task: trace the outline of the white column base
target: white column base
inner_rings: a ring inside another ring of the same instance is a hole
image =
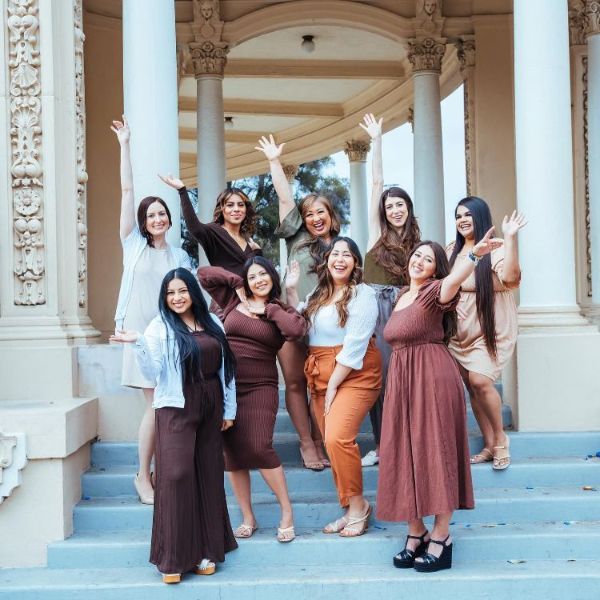
[[[596,326],[600,326],[600,305],[596,304],[593,304],[582,307],[582,313],[589,322]]]
[[[519,308],[519,329],[521,333],[530,332],[534,333],[539,332],[551,332],[555,333],[574,332],[588,332],[593,330],[589,322],[581,313],[578,307],[522,307]]]

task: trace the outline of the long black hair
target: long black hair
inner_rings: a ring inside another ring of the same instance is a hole
[[[268,301],[270,303],[280,299],[281,295],[281,286],[280,277],[272,262],[263,256],[253,256],[246,261],[244,265],[242,274],[244,289],[247,298],[254,296],[248,284],[248,272],[251,266],[255,264],[263,267],[272,280],[272,288],[269,294]]]
[[[443,247],[439,243],[429,240],[419,241],[409,254],[408,261],[417,250],[417,249],[423,246],[429,246],[434,254],[436,268],[433,277],[435,279],[442,279],[449,275],[451,270],[450,264]],[[456,310],[444,311],[443,318],[444,342],[447,345],[452,337],[456,336],[457,328],[457,315]]]
[[[476,304],[478,317],[482,330],[487,350],[494,359],[497,355],[495,320],[494,289],[491,262],[491,255],[488,254],[481,258],[475,269],[476,295]],[[491,213],[487,203],[479,197],[469,196],[459,201],[457,206],[464,206],[470,213],[473,221],[474,237],[475,244],[479,242],[493,225]],[[454,265],[456,257],[464,246],[466,240],[457,228],[455,245],[450,258],[450,266]]]
[[[179,279],[184,282],[188,290],[192,303],[192,310],[195,320],[202,328],[206,334],[216,339],[220,344],[223,352],[225,371],[225,381],[228,385],[235,374],[235,358],[230,348],[224,332],[216,323],[211,316],[197,281],[187,269],[179,268],[169,271],[165,276],[161,284],[158,304],[159,312],[167,327],[167,337],[171,328],[173,333],[175,346],[177,347],[181,369],[182,377],[191,377],[191,381],[197,381],[201,379],[201,354],[200,350],[180,316],[169,308],[167,301],[168,284],[175,279]]]

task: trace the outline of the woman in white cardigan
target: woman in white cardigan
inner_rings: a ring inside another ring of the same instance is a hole
[[[229,520],[223,483],[224,463],[221,432],[232,426],[236,413],[234,370],[235,361],[218,318],[209,312],[197,282],[187,269],[172,269],[163,279],[158,303],[160,314],[152,320],[142,336],[138,331],[123,331],[111,337],[112,341],[133,343],[139,365],[144,376],[155,383],[154,404],[156,411],[156,451],[155,455],[156,485],[150,561],[158,567],[166,584],[179,582],[182,574],[192,570],[197,574],[209,575],[215,572],[215,562],[223,562],[225,553],[237,547]]]
[[[123,273],[115,318],[117,332],[124,329],[143,331],[157,313],[157,298],[162,279],[170,269],[181,267],[191,269],[191,262],[186,252],[167,243],[166,235],[172,223],[169,209],[165,201],[158,197],[150,196],[141,200],[136,211],[133,184],[133,176],[129,148],[130,132],[127,120],[123,116],[123,122],[113,121],[111,129],[116,135],[120,145],[121,203],[120,226],[120,236],[123,249]],[[150,472],[150,466],[154,450],[154,413],[152,405],[154,382],[143,375],[137,364],[132,348],[124,347],[121,384],[125,386],[142,389],[146,400],[146,409],[139,428],[138,438],[139,450],[139,471],[134,480],[134,485],[142,503],[153,504],[154,494]]]
[[[368,502],[364,499],[360,453],[356,440],[362,421],[376,400],[381,386],[381,356],[374,343],[373,334],[378,316],[376,293],[362,281],[362,257],[354,241],[346,237],[336,237],[325,253],[323,263],[317,267],[318,282],[316,288],[298,308],[310,322],[308,357],[305,364],[305,372],[310,390],[314,413],[322,433],[331,464],[340,504],[344,510],[343,516],[324,527],[324,533],[338,533],[345,538],[361,535],[366,531],[371,508]],[[286,281],[288,304],[298,304],[296,285],[300,267],[294,262]]]

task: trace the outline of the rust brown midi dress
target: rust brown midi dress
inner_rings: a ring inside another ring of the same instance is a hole
[[[405,308],[393,312],[384,331],[385,339],[393,348],[388,371],[382,427],[377,500],[377,517],[386,521],[410,521],[426,516],[473,508],[474,502],[469,460],[464,390],[457,366],[443,341],[443,313],[456,307],[458,295],[448,304],[439,303],[441,280],[432,280],[423,284],[414,302]]]
[[[186,402],[183,408],[165,407],[156,409],[155,467],[156,479],[150,561],[163,573],[184,573],[194,568],[204,558],[223,563],[225,553],[238,547],[231,528],[226,502],[223,478],[224,467],[221,430],[223,410],[223,395],[219,372],[221,365],[221,348],[218,341],[203,332],[194,332],[193,336],[201,351],[202,380],[194,381],[184,378],[183,394]]]
[[[236,358],[236,389],[237,411],[234,426],[224,433],[225,471],[247,469],[270,469],[279,467],[281,462],[273,447],[273,435],[279,403],[278,380],[276,357],[285,340],[298,340],[304,336],[308,325],[305,319],[293,308],[276,302],[267,304],[264,317],[253,318],[237,310],[240,301],[235,290],[244,285],[240,277],[219,267],[202,267],[198,272],[200,283],[223,309],[225,331],[231,348]]]

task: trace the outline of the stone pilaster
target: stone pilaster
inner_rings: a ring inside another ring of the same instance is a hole
[[[571,46],[584,45],[585,43],[586,21],[586,4],[585,0],[568,0],[569,37]]]
[[[344,151],[348,158],[350,165],[350,233],[352,238],[357,244],[362,253],[366,252],[366,248],[368,240],[368,201],[367,184],[366,163],[367,157],[370,147],[370,141],[360,140],[350,140],[345,143]]]

